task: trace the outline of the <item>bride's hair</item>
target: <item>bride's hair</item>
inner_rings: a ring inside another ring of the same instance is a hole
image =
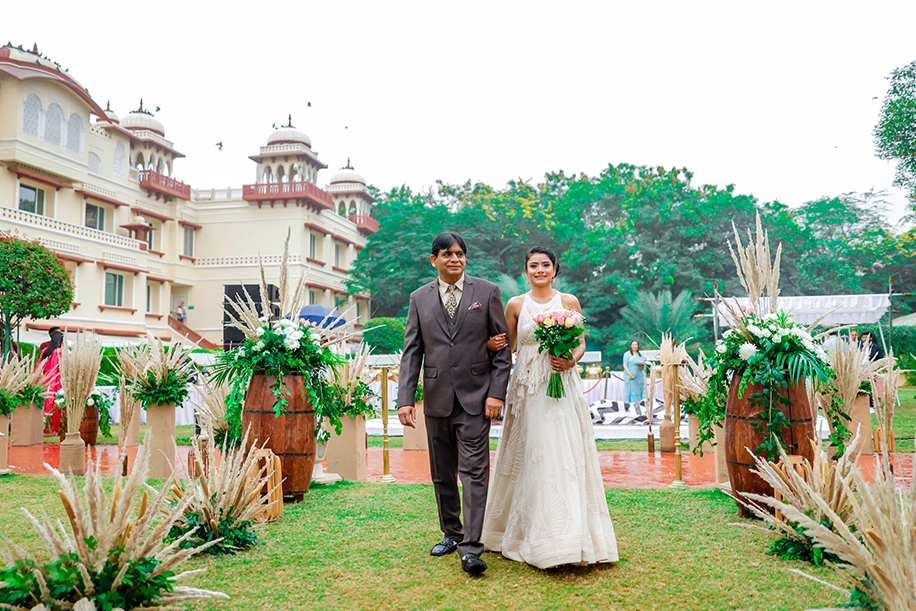
[[[555,269],[555,277],[560,275],[560,267],[557,255],[550,248],[543,246],[534,246],[525,254],[525,262],[526,266],[530,258],[535,254],[542,254],[547,256],[550,260]]]

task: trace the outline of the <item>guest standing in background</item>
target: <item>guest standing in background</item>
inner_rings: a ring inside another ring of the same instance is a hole
[[[180,323],[184,323],[186,319],[187,315],[187,311],[185,307],[184,302],[180,302],[180,303],[176,310],[176,318]]]
[[[61,422],[61,411],[55,403],[56,394],[61,389],[60,360],[64,335],[59,327],[53,327],[50,331],[51,338],[47,345],[43,344],[44,348],[41,352],[37,367],[40,367],[47,377],[47,393],[44,405],[44,412],[47,423],[50,415],[50,423],[46,425],[45,434],[59,434]]]
[[[637,403],[643,401],[645,397],[645,376],[646,358],[641,353],[638,341],[632,341],[630,348],[623,356],[623,366],[625,374],[625,381],[626,403]]]

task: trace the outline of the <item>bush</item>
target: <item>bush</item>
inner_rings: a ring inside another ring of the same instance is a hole
[[[372,347],[376,354],[390,354],[399,353],[403,350],[406,328],[406,319],[400,318],[393,318],[381,317],[371,319],[366,323],[363,338],[366,344]]]

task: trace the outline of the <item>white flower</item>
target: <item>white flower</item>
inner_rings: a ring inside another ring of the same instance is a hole
[[[758,352],[756,346],[750,343],[743,343],[739,348],[739,355],[741,359],[747,361]]]
[[[783,335],[777,333],[773,335],[772,340],[775,343],[780,343],[782,339]]]
[[[765,320],[770,321],[774,321],[778,318],[777,317],[774,313],[770,312],[771,313],[767,313],[764,317]]]
[[[751,324],[752,325],[747,325],[747,330],[751,332],[753,334],[759,337],[763,337],[763,332],[760,328],[755,325]]]
[[[259,327],[255,332],[256,336],[261,337],[265,332],[264,328],[263,327]]]
[[[719,354],[723,354],[727,352],[727,348],[725,344],[724,343],[720,341],[716,346],[716,350]]]
[[[245,355],[246,354],[244,348],[240,348],[237,354],[237,358],[243,358]]]
[[[95,405],[95,401],[91,396],[87,401],[87,405],[88,407],[92,407]]]
[[[723,338],[727,338],[726,339],[732,335],[733,335],[733,331],[730,329],[729,329],[725,331],[723,335]]]
[[[769,329],[771,332],[775,332],[777,331],[777,327],[776,326],[771,324],[770,326],[769,324]]]
[[[265,345],[262,339],[255,344],[252,348],[253,351],[257,352],[261,351],[264,347]]]

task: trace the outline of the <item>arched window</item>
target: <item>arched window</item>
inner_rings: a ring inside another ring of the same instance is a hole
[[[347,209],[346,208],[346,202],[341,202],[341,203],[339,207],[339,215],[344,216],[346,216]]]
[[[285,171],[284,166],[280,165],[277,169],[277,182],[279,183],[284,182],[285,176]]]
[[[135,166],[138,170],[145,170],[145,161],[142,152],[138,152],[136,157]]]
[[[80,117],[74,112],[69,119],[67,125],[67,141],[66,146],[67,150],[75,153],[79,153],[82,151],[83,129],[83,123]]]
[[[61,146],[64,118],[63,110],[56,104],[51,104],[48,108],[45,117],[44,140],[57,146]]]
[[[165,165],[166,175],[170,177],[171,176],[172,168],[172,161],[168,160]]]
[[[262,176],[262,183],[271,183],[273,178],[271,167],[269,165],[264,168]]]
[[[91,151],[88,155],[88,171],[93,174],[101,174],[101,162],[100,157],[96,154]]]
[[[350,205],[350,210],[349,214],[352,215],[356,215],[357,213],[357,205],[355,201],[356,200],[351,200]]]
[[[302,178],[299,165],[297,164],[292,164],[290,169],[289,182],[301,182]]]
[[[113,169],[115,176],[122,177],[126,176],[127,155],[126,150],[122,142],[118,141],[116,144],[113,165]]]
[[[42,109],[40,99],[34,94],[29,94],[23,105],[23,132],[27,135],[35,137],[39,137],[39,126]]]
[[[156,171],[160,173],[160,174],[164,174],[165,172],[165,164],[164,160],[161,156],[158,160],[157,167]]]

